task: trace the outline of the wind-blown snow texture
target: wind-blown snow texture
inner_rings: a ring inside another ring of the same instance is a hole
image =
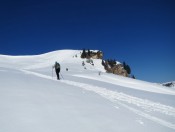
[[[94,66],[88,63],[82,66],[82,61],[87,61],[80,58],[80,51],[76,50],[61,50],[40,55],[30,56],[12,56],[0,55],[0,132],[71,132],[141,132],[175,132],[175,90],[151,83],[110,74],[105,73],[103,66],[101,64],[101,59],[93,60]],[[52,67],[56,60],[61,63],[61,80],[57,82],[55,73]],[[69,71],[65,71],[67,67]],[[100,71],[102,75],[98,75]]]

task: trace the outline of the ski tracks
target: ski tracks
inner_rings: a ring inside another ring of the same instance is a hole
[[[170,128],[175,129],[175,124],[172,123],[159,118],[153,116],[132,107],[126,104],[132,104],[142,108],[145,111],[153,111],[168,115],[173,117],[174,119],[175,115],[175,108],[170,106],[162,105],[164,104],[157,103],[147,100],[146,100],[128,95],[123,93],[121,93],[114,91],[109,90],[105,88],[91,85],[83,83],[75,82],[67,80],[64,80],[60,82],[62,82],[67,84],[70,85],[82,88],[89,91],[92,91],[113,102],[117,102],[120,105],[130,110],[136,114],[141,116],[145,118],[153,121],[157,123]]]
[[[64,83],[69,85],[74,86],[81,88],[85,90],[94,92],[111,101],[112,102],[116,103],[119,105],[124,107],[138,115],[157,123],[163,126],[173,129],[175,129],[175,124],[172,123],[168,121],[153,116],[148,113],[150,112],[156,112],[164,115],[171,116],[175,121],[175,109],[174,107],[165,105],[148,100],[142,99],[137,97],[131,96],[127,94],[115,91],[110,90],[103,87],[99,87],[97,86],[84,83],[77,82],[68,80],[61,80],[58,82]],[[48,79],[52,79],[52,77],[38,73],[24,70],[20,70],[28,74],[33,74],[33,75]],[[135,107],[131,107],[131,105],[133,106]],[[118,110],[118,107],[117,108]]]

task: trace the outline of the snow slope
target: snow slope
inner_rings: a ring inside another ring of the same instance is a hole
[[[101,64],[101,60],[96,59],[93,60],[94,66],[86,62],[86,60],[80,58],[80,51],[76,50],[60,50],[44,54],[29,56],[14,56],[0,55],[0,132],[41,132],[56,132],[60,131],[69,132],[69,131],[76,132],[84,131],[82,132],[131,132],[129,131],[138,132],[156,131],[159,132],[175,132],[175,90],[164,87],[156,84],[105,73],[104,69]],[[52,68],[55,61],[61,62],[61,75],[62,79],[59,81],[56,80],[56,76]],[[85,61],[85,66],[82,66],[82,61]],[[102,75],[98,75],[100,71]],[[65,71],[67,67],[69,70]]]

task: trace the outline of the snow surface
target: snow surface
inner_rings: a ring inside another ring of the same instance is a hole
[[[131,132],[146,132],[150,131],[163,132],[175,132],[175,89],[171,89],[160,85],[143,81],[106,73],[102,65],[100,59],[93,59],[94,66],[86,62],[86,59],[80,59],[80,50],[60,50],[44,54],[29,56],[16,56],[0,55],[0,132],[56,132],[60,131],[65,132]],[[56,60],[61,64],[61,75],[62,79],[60,81],[56,80],[56,76],[52,66]],[[85,61],[85,66],[82,66],[82,61]],[[65,71],[67,67],[69,71]]]

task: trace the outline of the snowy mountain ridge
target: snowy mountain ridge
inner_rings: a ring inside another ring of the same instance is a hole
[[[65,131],[104,132],[117,132],[115,131],[126,132],[133,131],[138,132],[143,131],[173,132],[175,129],[175,105],[174,101],[175,97],[175,90],[164,87],[160,85],[106,73],[102,65],[100,59],[93,59],[94,66],[86,62],[86,59],[80,59],[80,50],[60,50],[39,55],[25,56],[16,56],[0,55],[0,116],[2,117],[0,120],[0,131],[6,132],[15,131],[21,132],[24,131],[37,131],[47,132],[54,131]],[[57,82],[55,73],[51,66],[57,61],[61,64],[61,80]],[[85,61],[85,66],[82,66],[82,61]],[[67,67],[69,71],[65,71]]]

